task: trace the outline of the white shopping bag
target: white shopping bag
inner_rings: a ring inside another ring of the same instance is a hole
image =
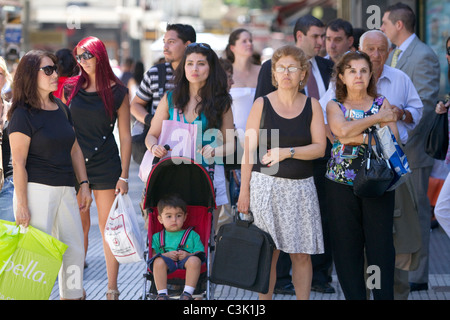
[[[145,248],[144,240],[141,233],[137,220],[135,211],[130,198],[127,194],[123,195],[119,193],[116,197],[111,208],[106,224],[104,234],[106,241],[110,247],[113,254],[119,263],[124,264],[142,261]]]

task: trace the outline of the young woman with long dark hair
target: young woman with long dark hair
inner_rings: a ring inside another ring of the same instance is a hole
[[[175,72],[175,88],[164,96],[158,106],[149,131],[146,138],[146,147],[157,157],[162,158],[167,155],[167,150],[161,145],[156,144],[161,133],[163,121],[168,119],[172,120],[173,108],[177,108],[184,116],[184,121],[198,124],[201,129],[197,131],[201,138],[196,140],[202,143],[200,154],[204,166],[208,165],[210,159],[215,157],[221,160],[224,155],[232,154],[234,150],[234,139],[227,141],[227,133],[229,129],[234,135],[233,118],[231,107],[231,97],[228,91],[228,79],[217,55],[208,44],[200,43],[191,43],[186,49],[183,57]],[[228,203],[223,165],[215,165],[214,183],[216,190],[216,206],[220,206]],[[215,129],[217,134],[213,134],[214,137],[207,138],[211,135],[204,133],[209,129]],[[218,209],[215,213],[215,221],[217,221]],[[223,143],[218,141],[223,139]]]

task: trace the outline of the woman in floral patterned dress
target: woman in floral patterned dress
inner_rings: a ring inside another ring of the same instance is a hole
[[[353,194],[353,180],[361,166],[364,152],[368,142],[367,129],[377,124],[381,126],[388,125],[399,140],[396,124],[396,116],[389,103],[383,96],[377,95],[375,81],[369,56],[358,51],[345,54],[336,65],[336,99],[329,102],[327,106],[327,119],[335,139],[326,175],[329,180],[326,185],[327,196],[329,203],[329,225],[333,246],[332,250],[337,274],[346,299],[362,300],[367,298],[367,289],[372,289],[374,299],[393,299],[393,288],[395,253],[393,242],[393,230],[394,192],[387,192],[376,198],[361,198]],[[365,255],[367,259],[368,267],[365,271]],[[367,287],[365,275],[374,276],[367,280]]]

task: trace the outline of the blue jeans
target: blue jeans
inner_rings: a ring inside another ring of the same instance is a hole
[[[5,179],[3,187],[1,191],[0,192],[0,219],[14,222],[15,221],[13,209],[13,198],[14,188],[13,177],[11,176]]]

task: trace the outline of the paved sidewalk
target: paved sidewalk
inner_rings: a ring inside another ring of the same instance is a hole
[[[450,240],[441,228],[431,230],[430,251],[430,263],[429,290],[410,293],[409,300],[450,300]],[[87,258],[88,265],[84,273],[84,287],[87,293],[87,300],[105,300],[105,295],[107,288],[107,278],[101,236],[98,227],[97,213],[94,203],[91,209],[91,221],[90,240]],[[143,275],[147,269],[144,262],[120,265],[118,284],[121,293],[120,300],[138,300],[142,297],[144,280]],[[143,221],[140,214],[139,205],[144,184],[137,176],[138,168],[137,164],[132,160],[130,171],[129,194],[133,201],[144,238],[145,236]],[[256,293],[227,286],[217,285],[215,289],[214,299],[221,300],[255,300],[259,297]],[[311,292],[310,300],[345,300],[335,274],[334,273],[332,285],[336,290],[336,294],[323,294]],[[274,300],[294,300],[295,296],[278,294],[274,296]],[[51,295],[50,300],[59,300],[58,283],[56,283]]]

